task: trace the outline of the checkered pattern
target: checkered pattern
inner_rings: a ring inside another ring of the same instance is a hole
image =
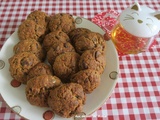
[[[155,48],[151,49],[146,52],[135,55],[131,55],[123,56],[119,58],[120,64],[120,73],[117,85],[113,92],[111,96],[102,106],[102,107],[86,118],[86,120],[135,120],[133,119],[140,120],[151,120],[160,119],[160,58],[160,39],[157,39],[158,43]],[[18,26],[26,17],[32,10],[38,9],[44,11],[49,14],[60,13],[69,13],[77,16],[81,16],[91,20],[96,14],[108,10],[113,9],[120,12],[127,7],[133,3],[133,1],[129,1],[123,0],[125,1],[106,0],[102,1],[98,0],[92,1],[77,0],[73,0],[69,1],[61,0],[53,1],[55,0],[45,1],[40,1],[36,0],[28,1],[24,1],[14,0],[10,1],[4,0],[0,0],[0,49],[7,38],[16,30]],[[0,96],[0,119],[21,120],[22,118],[17,115],[9,110],[4,102]],[[147,0],[144,1],[142,0],[138,2],[142,5],[146,5],[156,10],[160,10],[160,0],[151,0],[153,1]]]

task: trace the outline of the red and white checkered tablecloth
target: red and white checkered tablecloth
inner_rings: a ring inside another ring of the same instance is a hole
[[[112,94],[110,98],[96,111],[93,114],[86,118],[86,120],[136,120],[160,120],[160,40],[158,37],[158,43],[155,47],[151,49],[146,52],[135,55],[130,55],[119,57],[120,69],[120,73],[117,85]],[[120,12],[127,7],[134,3],[133,1],[125,0],[121,1],[111,0],[95,0],[91,1],[79,0],[72,0],[68,1],[62,0],[56,0],[58,1],[52,0],[48,1],[32,0],[0,0],[0,49],[4,43],[7,39],[17,28],[30,12],[36,9],[42,10],[49,14],[60,13],[69,13],[77,16],[81,16],[91,20],[95,15],[106,10],[112,9]],[[0,96],[0,120],[12,120],[16,119],[17,120],[23,119],[17,115],[10,110]],[[160,10],[160,0],[138,0],[141,5],[146,5],[156,10]]]

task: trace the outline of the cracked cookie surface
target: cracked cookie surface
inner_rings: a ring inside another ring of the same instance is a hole
[[[49,75],[42,75],[35,77],[29,80],[27,83],[25,91],[27,99],[28,100],[30,104],[37,106],[43,107],[47,107],[48,106],[47,99],[49,94],[49,90],[52,89],[53,89],[61,84],[61,82],[59,78],[55,76]]]
[[[101,74],[103,73],[106,65],[106,61],[104,52],[103,52],[98,49],[95,49],[91,50],[87,50],[81,55],[79,63],[79,69],[82,70],[88,69],[92,69],[97,71]]]
[[[73,46],[68,42],[64,43],[63,42],[59,42],[59,43],[56,44],[56,43],[53,44],[47,53],[47,59],[50,64],[53,65],[54,62],[57,56],[63,53],[68,52],[75,52],[75,50]]]
[[[92,32],[88,32],[90,33],[86,33],[82,35],[75,40],[75,44],[74,44],[76,51],[80,54],[81,54],[87,50],[91,50],[97,48],[95,49],[100,49],[101,51],[105,51],[106,49],[106,43],[102,36],[103,35],[98,34],[100,33]]]
[[[78,72],[79,68],[78,70],[78,65],[79,59],[80,57],[78,53],[74,52],[67,52],[65,53],[64,53],[56,57],[55,61],[53,65],[53,70],[55,75],[59,77],[62,81],[63,82],[69,82],[69,80],[71,76],[72,75],[77,72]]]
[[[80,84],[81,85],[82,85],[84,92],[88,94],[89,93],[90,93],[99,86],[101,80],[100,75],[97,71],[90,69],[85,69],[87,70],[82,70],[71,76],[71,77],[70,81],[76,83]]]
[[[55,31],[50,33],[46,35],[43,42],[43,46],[46,51],[49,51],[50,47],[54,44],[59,44],[60,42],[67,43],[65,42],[70,42],[70,40],[67,34],[60,30],[59,31]]]
[[[40,61],[33,53],[27,52],[21,52],[23,53],[18,53],[13,56],[9,59],[10,68],[9,69],[10,72],[12,77],[16,80],[20,82],[25,84],[27,83],[27,79],[26,78],[30,69],[36,65],[36,64],[40,62]]]
[[[89,29],[85,28],[77,28],[75,29],[70,32],[69,33],[68,35],[71,40],[72,44],[75,45],[75,43],[76,39],[77,39],[84,34],[87,34],[91,32]]]
[[[27,81],[31,79],[32,78],[42,75],[53,75],[53,70],[52,72],[51,66],[48,65],[48,64],[40,62],[40,63],[37,64],[29,70],[27,77]]]
[[[16,54],[22,52],[29,52],[34,54],[42,61],[44,61],[45,57],[45,52],[43,48],[42,47],[39,42],[33,39],[26,39],[26,40],[18,42],[14,47],[14,51]]]
[[[63,117],[64,117],[68,118],[73,116],[81,112],[82,112],[83,104],[85,103],[86,97],[84,91],[83,93],[83,89],[81,85],[74,83],[66,83],[68,84],[63,84],[52,90],[50,92],[48,99],[48,104],[54,112]]]
[[[49,16],[44,12],[37,10],[36,10],[32,12],[27,16],[27,19],[35,21],[37,24],[42,25],[45,27],[47,27],[47,25],[49,21]]]
[[[75,29],[75,22],[73,17],[72,16],[72,15],[64,13],[58,13],[60,14],[56,14],[52,16],[49,23],[49,27],[50,31],[54,31],[61,30],[66,33],[68,34],[68,33],[74,29]]]
[[[45,27],[41,25],[36,24],[33,20],[29,20],[28,19],[24,20],[18,28],[18,36],[20,40],[33,39],[37,40],[38,42],[41,38],[45,33]]]

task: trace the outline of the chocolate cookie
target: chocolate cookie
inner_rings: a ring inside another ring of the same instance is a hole
[[[85,92],[84,94],[83,89],[81,85],[74,83],[70,83],[66,84],[63,84],[52,90],[50,92],[48,99],[48,104],[55,113],[63,117],[64,117],[68,118],[73,116],[83,111],[82,110],[82,109],[86,99]]]
[[[42,75],[53,75],[53,72],[50,66],[45,63],[40,63],[42,62],[39,63],[30,69],[27,76],[27,81],[34,77],[36,77]]]
[[[98,34],[100,33],[92,32],[88,32],[90,33],[83,34],[83,35],[78,37],[75,41],[75,44],[74,44],[76,51],[80,54],[81,54],[86,50],[91,50],[97,48],[103,51],[105,51],[106,47],[106,43],[102,36],[103,35]]]
[[[23,53],[18,53],[13,56],[9,59],[10,68],[9,69],[10,72],[12,77],[16,80],[22,83],[26,84],[27,80],[26,78],[28,73],[30,69],[36,65],[36,64],[40,62],[40,61],[33,53],[27,52],[21,52]]]
[[[56,32],[52,32],[46,35],[44,40],[43,43],[43,47],[44,47],[47,52],[53,44],[57,44],[61,42],[65,43],[66,42],[70,42],[70,40],[67,34],[61,31],[54,31]]]
[[[75,50],[73,46],[68,42],[64,43],[63,42],[59,42],[59,43],[56,44],[56,43],[52,45],[50,49],[47,53],[47,59],[50,64],[53,65],[54,62],[56,57],[61,54],[67,52],[75,52]]]
[[[90,93],[99,86],[101,80],[100,75],[97,71],[90,69],[85,69],[87,70],[82,70],[73,75],[72,76],[70,80],[72,82],[77,83],[81,85],[82,85],[83,89],[85,93]]]
[[[80,56],[75,52],[68,52],[61,54],[58,56],[57,56],[53,65],[54,74],[59,77],[62,81],[63,82],[69,82],[70,76],[77,72],[78,70],[78,64]]]
[[[70,32],[69,33],[68,35],[73,45],[75,44],[76,39],[77,39],[81,36],[83,36],[83,34],[87,34],[91,32],[89,29],[85,28],[77,28],[75,29]]]
[[[73,17],[72,16],[72,15],[64,13],[58,13],[60,14],[56,14],[51,17],[49,24],[50,31],[54,31],[61,30],[66,33],[68,34],[68,33],[74,29],[75,29],[75,22]]]
[[[31,12],[27,17],[28,20],[32,20],[37,24],[43,26],[44,30],[45,30],[45,34],[43,35],[39,38],[39,42],[42,42],[45,36],[45,35],[49,33],[48,23],[49,23],[50,18],[46,13],[39,10],[34,10],[36,11]]]
[[[42,25],[45,27],[47,26],[49,19],[49,17],[46,13],[39,10],[36,10],[32,12],[27,16],[27,19],[35,21],[37,24]]]
[[[81,55],[79,63],[79,69],[81,70],[88,69],[92,69],[97,71],[101,74],[102,74],[105,68],[106,64],[105,55],[104,55],[105,53],[101,51],[97,50],[99,49],[95,49],[93,50],[87,50]]]
[[[32,20],[28,20],[28,19],[24,21],[21,23],[21,24],[18,28],[18,36],[20,40],[33,39],[38,40],[36,41],[40,41],[41,37],[45,34],[45,30],[46,30],[44,26],[34,23],[36,22]]]
[[[49,90],[54,88],[60,85],[61,83],[60,79],[58,77],[50,75],[40,75],[42,76],[38,76],[33,78],[27,82],[26,89],[25,88],[26,97],[30,104],[37,106],[43,107],[47,107],[48,106],[47,101],[48,96],[49,94]]]
[[[16,54],[22,52],[29,52],[35,54],[42,62],[45,58],[45,52],[39,42],[33,39],[28,39],[21,41],[17,43],[14,47],[14,51]]]

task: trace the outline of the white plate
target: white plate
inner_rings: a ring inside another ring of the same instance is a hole
[[[49,108],[42,108],[30,105],[25,96],[25,85],[21,85],[21,86],[17,88],[11,87],[10,83],[12,79],[9,72],[9,66],[8,59],[12,56],[14,55],[13,50],[14,45],[19,41],[16,30],[8,39],[3,46],[0,52],[0,92],[3,98],[10,108],[16,112],[16,113],[25,118],[33,120],[39,120],[43,119],[43,113],[47,110],[49,110]],[[115,48],[111,40],[108,41],[106,41],[107,46],[106,61],[107,65],[105,70],[101,77],[102,78],[101,83],[98,87],[98,88],[94,90],[91,94],[87,94],[87,99],[83,109],[83,112],[87,117],[103,105],[105,101],[109,98],[117,82],[117,79],[119,71],[119,67],[118,56]],[[74,16],[74,17],[76,21],[76,26],[90,29],[92,31],[97,32],[103,35],[104,31],[99,27],[90,21],[86,19]],[[60,120],[65,119],[67,118],[62,118],[57,115],[55,115],[54,120]],[[72,120],[75,118],[70,118],[66,120]],[[77,118],[79,117],[78,115]]]

